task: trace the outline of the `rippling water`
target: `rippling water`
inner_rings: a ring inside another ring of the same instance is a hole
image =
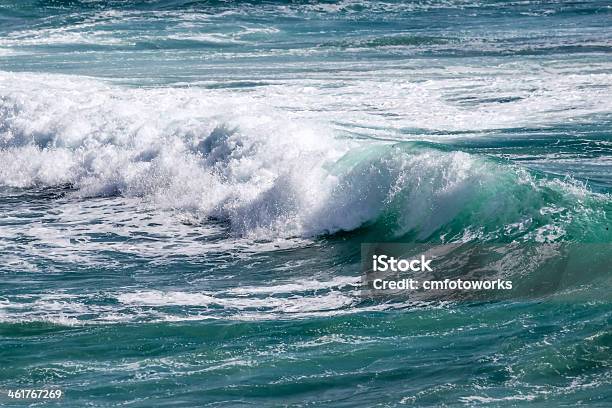
[[[582,244],[586,256],[611,257],[612,177],[612,7],[605,1],[551,2],[444,1],[238,2],[169,0],[148,1],[4,1],[0,5],[0,370],[1,404],[21,404],[5,398],[5,390],[20,388],[62,388],[64,406],[376,406],[523,406],[612,405],[612,317],[610,269],[583,274],[549,294],[492,302],[401,299],[378,301],[360,297],[360,244],[368,242]],[[536,259],[532,270],[503,272],[536,293],[542,284]]]

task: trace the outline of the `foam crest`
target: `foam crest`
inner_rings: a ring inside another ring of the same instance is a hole
[[[164,208],[194,211],[202,215],[233,220],[236,231],[243,233],[251,229],[247,214],[259,214],[268,229],[292,223],[295,233],[301,227],[291,220],[301,209],[315,204],[326,183],[324,165],[332,162],[347,150],[346,144],[335,141],[325,129],[312,124],[295,123],[288,115],[273,111],[249,97],[212,91],[171,89],[153,90],[135,90],[109,87],[94,81],[30,75],[3,75],[4,96],[0,106],[0,184],[13,187],[45,186],[71,183],[81,197],[121,195],[143,197]]]

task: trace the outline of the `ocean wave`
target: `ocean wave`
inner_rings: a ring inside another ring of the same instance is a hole
[[[335,137],[331,126],[271,107],[251,95],[213,90],[179,89],[134,89],[113,87],[93,80],[51,76],[5,75],[0,103],[0,186],[22,188],[68,184],[74,188],[72,196],[87,197],[121,196],[142,198],[156,207],[227,221],[235,235],[257,238],[310,237],[360,229],[376,231],[377,236],[390,238],[409,237],[417,241],[530,240],[549,242],[564,239],[600,240],[610,236],[606,229],[612,203],[608,195],[594,193],[577,183],[543,177],[514,165],[458,151],[448,151],[433,142],[360,142]]]

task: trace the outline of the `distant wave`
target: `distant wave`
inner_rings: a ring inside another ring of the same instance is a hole
[[[312,55],[324,57],[338,52],[364,54],[383,51],[387,57],[409,56],[476,57],[588,54],[596,55],[609,53],[612,48],[612,39],[609,32],[600,28],[584,30],[577,34],[574,26],[554,23],[555,36],[540,24],[519,32],[507,27],[509,17],[520,20],[530,26],[535,18],[565,18],[569,15],[594,17],[594,27],[605,23],[609,8],[605,2],[566,3],[562,2],[513,2],[505,4],[504,13],[500,14],[498,2],[437,1],[417,2],[390,1],[376,2],[348,0],[336,2],[288,1],[267,1],[245,2],[169,0],[143,1],[83,1],[11,1],[0,4],[0,55],[17,51],[29,54],[46,54],[49,50],[80,53],[85,51],[98,52],[173,50],[206,52],[232,59],[237,52],[246,57]],[[360,22],[357,32],[347,24],[336,24],[340,21]],[[463,27],[463,21],[478,21],[475,27]],[[130,29],[126,29],[125,21],[130,21]],[[312,24],[320,28],[311,31]]]

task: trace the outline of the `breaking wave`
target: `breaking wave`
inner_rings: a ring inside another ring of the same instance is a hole
[[[609,240],[608,222],[612,209],[610,196],[593,192],[572,181],[547,178],[508,163],[456,151],[450,152],[432,142],[374,142],[335,137],[331,127],[267,106],[251,95],[217,90],[164,88],[158,89],[134,89],[115,87],[93,80],[19,74],[3,76],[0,104],[0,186],[16,188],[71,185],[71,194],[80,197],[116,196],[137,197],[160,208],[190,213],[198,217],[227,221],[235,235],[253,237],[309,237],[360,229],[390,238],[408,237],[418,241],[523,240],[548,241],[565,240]]]

